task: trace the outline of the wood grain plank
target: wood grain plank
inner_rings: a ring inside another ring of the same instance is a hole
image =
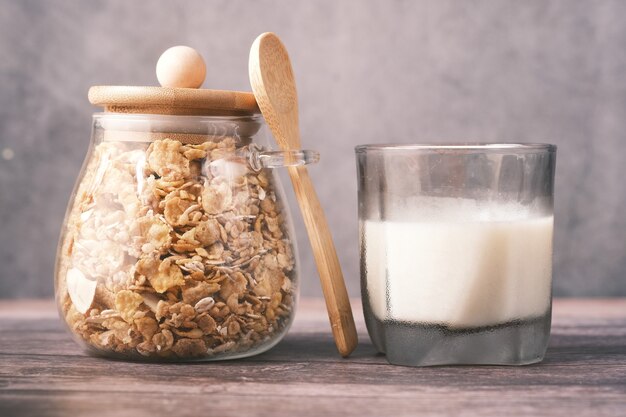
[[[211,363],[151,364],[115,361],[85,356],[64,330],[52,303],[24,302],[0,302],[0,416],[55,416],[59,415],[150,416],[172,413],[179,415],[217,414],[222,415],[292,415],[309,416],[340,413],[347,416],[390,415],[475,415],[622,416],[626,414],[626,299],[608,300],[555,300],[552,336],[546,358],[541,364],[521,367],[483,366],[412,368],[388,365],[383,355],[377,354],[367,337],[358,303],[354,303],[360,342],[358,349],[346,360],[338,356],[328,327],[323,300],[303,300],[293,328],[282,342],[267,353],[243,360]]]

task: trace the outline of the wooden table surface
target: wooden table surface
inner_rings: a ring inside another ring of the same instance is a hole
[[[626,299],[559,299],[554,302],[552,337],[544,363],[522,367],[482,366],[411,368],[388,365],[383,355],[377,355],[367,336],[358,302],[353,302],[361,343],[350,359],[341,359],[334,348],[322,300],[306,299],[300,303],[295,324],[282,342],[269,352],[249,359],[214,363],[172,364],[147,364],[112,361],[85,356],[65,332],[50,301],[0,301],[0,416],[76,416],[80,415],[125,416],[232,416],[281,415],[314,416],[337,415],[347,416],[460,415],[508,416],[626,416]]]

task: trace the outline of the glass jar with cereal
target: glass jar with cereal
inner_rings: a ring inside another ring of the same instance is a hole
[[[106,112],[94,114],[91,146],[70,201],[60,240],[55,278],[56,298],[61,315],[75,339],[91,354],[125,359],[167,361],[214,360],[244,357],[264,352],[280,341],[294,317],[298,286],[298,262],[290,214],[274,167],[316,162],[316,152],[297,150],[283,152],[268,150],[268,135],[252,94],[210,90],[154,87],[95,87],[90,90],[90,102],[104,107]]]

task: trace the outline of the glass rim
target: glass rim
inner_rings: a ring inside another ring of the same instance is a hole
[[[553,144],[542,143],[498,142],[491,143],[487,142],[443,142],[441,143],[415,144],[402,144],[398,143],[382,144],[367,144],[359,145],[354,148],[356,153],[373,152],[411,151],[434,152],[453,152],[464,153],[468,152],[497,153],[510,152],[514,153],[521,152],[556,152],[557,146]]]

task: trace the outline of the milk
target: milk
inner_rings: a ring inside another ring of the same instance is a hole
[[[440,324],[458,328],[468,328],[492,325],[543,316],[547,311],[550,303],[552,266],[553,217],[532,217],[524,207],[497,205],[479,206],[472,201],[457,199],[436,199],[434,203],[428,200],[416,201],[410,215],[394,216],[410,219],[406,221],[365,221],[361,223],[362,249],[364,253],[364,274],[371,310],[378,319],[417,323]]]

